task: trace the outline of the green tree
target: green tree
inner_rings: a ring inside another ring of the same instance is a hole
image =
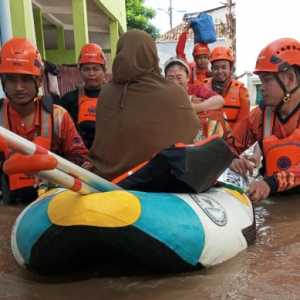
[[[153,38],[157,38],[159,35],[159,31],[156,27],[151,24],[150,25],[150,20],[154,17],[156,13],[154,9],[149,7],[144,6],[144,0],[126,0],[127,25],[129,29],[134,29],[132,28],[144,30],[149,33]]]

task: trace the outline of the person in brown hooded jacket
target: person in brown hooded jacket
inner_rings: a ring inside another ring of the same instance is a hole
[[[113,78],[112,82],[107,84],[101,91],[101,105],[97,105],[96,116],[96,132],[94,141],[90,151],[90,159],[98,174],[109,180],[114,178],[127,171],[138,164],[150,159],[153,155],[177,142],[192,143],[199,130],[199,123],[196,115],[192,108],[184,89],[171,82],[164,79],[159,70],[159,60],[155,43],[148,33],[138,30],[130,30],[119,39],[117,47],[117,54],[112,67]]]

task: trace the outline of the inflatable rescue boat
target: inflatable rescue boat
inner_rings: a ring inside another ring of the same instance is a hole
[[[114,269],[124,269],[127,274],[137,271],[156,273],[186,272],[218,264],[236,255],[255,240],[255,222],[252,205],[245,193],[241,177],[229,171],[224,172],[234,156],[224,141],[217,136],[192,145],[176,145],[161,151],[145,165],[134,172],[129,172],[119,180],[117,185],[95,175],[1,127],[0,136],[4,138],[8,146],[18,152],[5,161],[3,169],[7,174],[22,173],[36,173],[37,176],[65,187],[51,190],[26,207],[17,219],[12,232],[11,242],[13,254],[20,265],[40,274],[55,275],[92,268],[100,275],[106,265]],[[222,187],[212,188],[218,180]]]
[[[14,256],[20,265],[41,274],[48,275],[54,275],[76,271],[94,266],[101,274],[101,265],[110,265],[117,268],[126,262],[129,274],[131,266],[133,270],[140,269],[152,273],[169,273],[190,271],[218,264],[234,256],[243,250],[255,240],[255,221],[251,203],[247,196],[238,191],[227,188],[213,188],[204,193],[190,194],[155,193],[130,191],[115,191],[85,195],[81,195],[70,190],[60,189],[53,190],[45,194],[26,208],[17,219],[13,230],[11,243]]]

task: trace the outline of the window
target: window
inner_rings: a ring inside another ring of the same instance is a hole
[[[261,91],[261,84],[257,84],[256,87],[256,104],[259,105],[263,102],[263,99]]]

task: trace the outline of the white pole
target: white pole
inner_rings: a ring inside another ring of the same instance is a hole
[[[98,191],[102,191],[102,192],[122,189],[122,188],[100,177],[89,171],[84,169],[69,161],[35,144],[3,127],[0,126],[0,135],[7,141],[8,147],[17,151],[24,154],[33,154],[39,151],[39,148],[46,153],[54,157],[58,161],[57,169],[61,171],[79,179],[86,184],[91,187]]]

